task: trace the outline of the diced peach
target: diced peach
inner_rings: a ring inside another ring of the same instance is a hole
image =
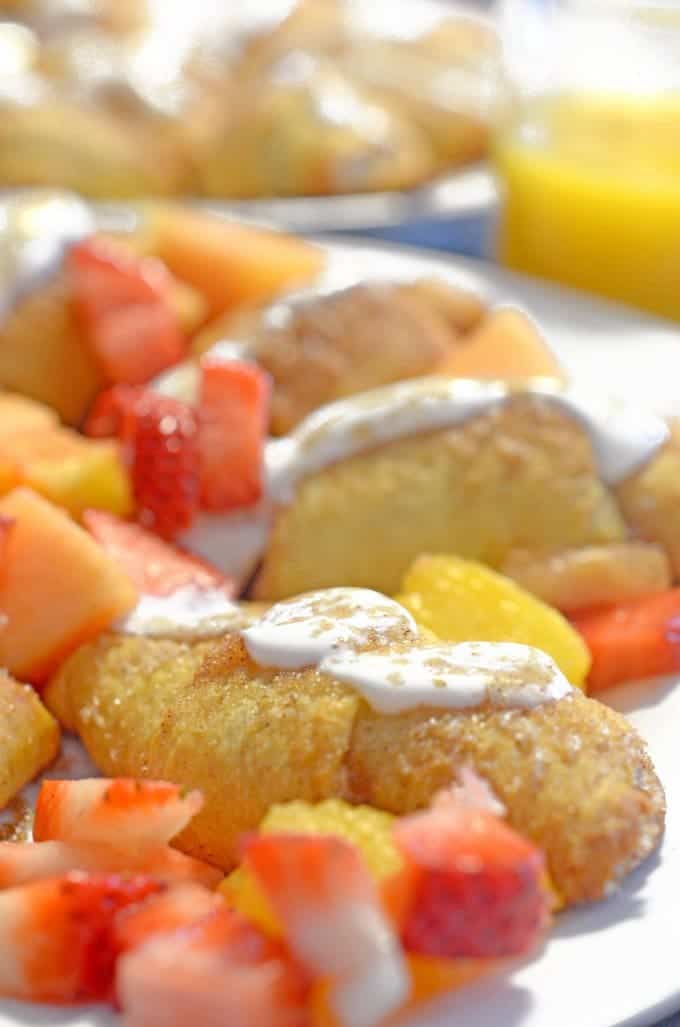
[[[216,316],[238,305],[260,302],[289,287],[307,282],[320,271],[323,261],[321,250],[306,241],[268,230],[236,224],[178,206],[154,205],[148,212],[153,251],[178,278],[197,289],[206,298],[209,316]]]
[[[137,600],[135,590],[129,579],[94,540],[61,510],[29,489],[19,487],[0,500],[0,516],[15,520],[7,541],[0,579],[0,607],[8,621],[0,633],[0,663],[17,677],[35,684],[43,684],[64,657],[80,645],[94,637],[130,610]]]
[[[520,310],[512,308],[498,308],[487,315],[471,333],[462,337],[451,349],[443,364],[439,367],[439,373],[456,377],[514,379],[523,379],[533,377],[550,377],[565,380],[565,373],[532,320]]]
[[[18,432],[6,437],[0,432],[0,490],[3,484],[3,465],[13,466],[16,475],[7,474],[5,492],[19,482],[28,486],[68,511],[78,519],[86,508],[103,509],[124,517],[132,511],[133,505],[130,481],[115,442],[88,439],[68,429],[51,427],[46,429]]]

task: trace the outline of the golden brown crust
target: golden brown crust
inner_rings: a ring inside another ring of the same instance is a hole
[[[619,486],[617,493],[619,503],[625,517],[633,531],[642,538],[657,542],[664,547],[670,559],[675,579],[680,578],[680,419],[670,423],[671,434],[669,440],[660,453],[638,473]]]
[[[263,566],[254,588],[257,598],[276,599],[313,589],[339,585],[366,586],[394,595],[409,564],[424,552],[451,552],[498,566],[513,548],[555,549],[624,540],[627,530],[613,497],[600,481],[588,435],[573,419],[541,401],[522,397],[453,428],[396,441],[329,467],[301,482],[291,505],[278,511]]]
[[[238,636],[230,635],[213,648],[110,636],[85,648],[69,660],[47,691],[47,703],[80,733],[94,761],[104,773],[164,777],[204,791],[207,805],[180,839],[183,848],[228,868],[236,860],[239,835],[256,827],[272,803],[302,798],[311,801],[337,796],[403,813],[425,805],[436,790],[451,782],[460,766],[470,765],[486,776],[508,807],[511,821],[545,848],[555,885],[569,903],[598,897],[657,845],[664,825],[664,795],[641,739],[620,714],[580,695],[528,711],[445,712],[423,710],[396,716],[376,715],[354,691],[312,670],[292,672],[265,670],[252,664]]]
[[[59,749],[59,726],[30,686],[17,683],[4,672],[0,672],[0,809],[4,807],[16,793],[54,759]]]

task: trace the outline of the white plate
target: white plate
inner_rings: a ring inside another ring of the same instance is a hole
[[[646,1027],[680,1007],[680,760],[676,725],[680,723],[680,690],[667,681],[623,688],[610,696],[612,702],[627,713],[649,743],[651,755],[667,791],[669,810],[666,836],[661,851],[627,879],[622,890],[605,902],[561,915],[542,954],[501,978],[490,978],[429,1006],[419,1017],[408,1021],[408,1027]],[[616,306],[596,302],[566,290],[555,289],[478,262],[435,257],[397,248],[330,244],[329,261],[322,287],[349,283],[360,278],[393,278],[436,273],[488,295],[491,300],[523,305],[534,315],[574,378],[602,384],[602,389],[632,396],[655,408],[680,414],[680,331],[671,325]],[[10,1003],[0,1003],[0,1027],[39,1027],[58,1024],[70,1027],[111,1027],[117,1019],[108,1012],[86,1009],[75,1012]]]

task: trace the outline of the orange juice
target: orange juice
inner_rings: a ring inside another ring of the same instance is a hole
[[[536,100],[522,112],[521,120],[508,124],[497,140],[495,156],[504,194],[498,241],[500,259],[514,268],[598,293],[680,320],[680,94],[622,99],[614,97],[576,94]]]

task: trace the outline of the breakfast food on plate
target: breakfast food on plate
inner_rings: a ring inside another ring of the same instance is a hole
[[[76,652],[54,676],[45,697],[65,728],[77,731],[103,773],[162,777],[205,792],[205,806],[178,839],[181,849],[228,868],[237,860],[239,835],[256,827],[274,803],[336,797],[401,814],[421,808],[466,765],[485,777],[507,809],[510,822],[545,851],[553,884],[564,901],[571,903],[601,896],[656,845],[663,825],[663,794],[641,740],[621,716],[586,697],[568,681],[544,652],[514,643],[441,643],[421,634],[410,614],[396,602],[369,590],[335,589],[276,604],[242,629],[229,631],[217,643],[107,634]]]
[[[452,553],[500,566],[515,549],[543,552],[622,542],[630,532],[616,490],[630,485],[646,462],[663,459],[669,433],[664,420],[573,391],[535,383],[519,389],[501,384],[429,378],[387,387],[320,409],[284,439],[271,443],[267,452],[269,491],[275,508],[273,528],[255,586],[256,597],[274,599],[319,587],[341,584],[363,585],[394,594],[409,563],[423,552]]]
[[[59,727],[31,687],[17,682],[4,671],[0,675],[0,809],[4,808],[15,795],[56,757],[59,747]]]
[[[227,198],[368,192],[419,186],[444,170],[474,161],[487,151],[489,121],[495,104],[497,51],[496,33],[475,16],[443,11],[437,19],[415,17],[408,34],[394,33],[389,4],[365,13],[351,0],[282,3],[270,11],[248,4],[241,10],[195,9],[186,21],[171,5],[154,5],[148,21],[142,4],[17,3],[0,29],[6,57],[2,101],[0,182],[7,187],[31,184],[66,187],[99,199],[191,194]],[[163,52],[162,67],[154,57]]]

